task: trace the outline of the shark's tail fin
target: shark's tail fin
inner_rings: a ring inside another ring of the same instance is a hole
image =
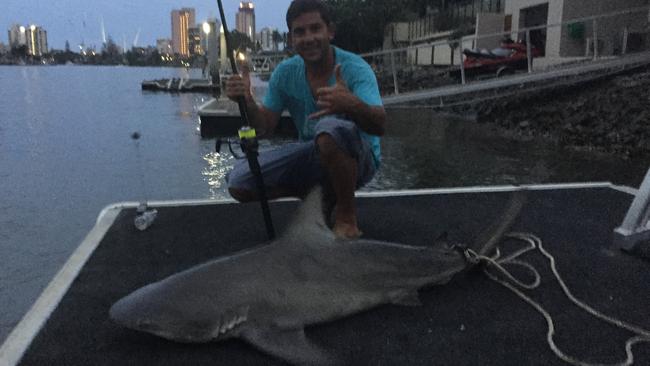
[[[527,200],[528,192],[524,187],[514,192],[503,214],[482,232],[476,239],[472,247],[479,255],[483,256],[488,254],[503,238],[510,230],[516,219],[520,213]]]

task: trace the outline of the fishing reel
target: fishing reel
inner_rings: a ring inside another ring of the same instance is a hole
[[[257,155],[259,147],[259,143],[254,129],[249,126],[244,126],[238,130],[239,139],[226,138],[225,141],[228,145],[228,148],[230,152],[235,158],[239,160],[247,158],[247,151]],[[216,139],[215,146],[215,151],[219,153],[224,142],[222,138],[220,137]],[[239,145],[243,154],[237,153],[233,148],[233,144]]]

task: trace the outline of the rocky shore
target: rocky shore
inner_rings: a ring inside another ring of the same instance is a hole
[[[508,96],[494,100],[477,103],[471,107],[477,122],[491,125],[501,133],[513,137],[523,139],[544,139],[562,146],[639,158],[650,157],[650,66],[632,72],[582,84],[565,87]]]

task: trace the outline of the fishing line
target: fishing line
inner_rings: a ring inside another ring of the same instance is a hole
[[[145,184],[144,176],[144,172],[141,153],[140,150],[140,141],[141,135],[138,131],[131,133],[131,139],[134,141],[137,165],[138,175],[140,181],[141,193],[144,199],[140,202],[148,202],[148,195],[147,188]]]
[[[650,331],[607,315],[596,310],[574,296],[559,273],[554,257],[543,247],[541,239],[532,234],[522,233],[510,233],[508,237],[528,243],[528,247],[519,250],[505,258],[500,259],[498,254],[493,257],[482,256],[474,253],[485,264],[484,273],[493,281],[507,288],[530,305],[544,317],[547,323],[547,343],[557,357],[570,364],[578,366],[628,366],[634,364],[633,346],[638,343],[650,343]],[[517,286],[529,290],[537,287],[540,282],[540,276],[537,270],[528,263],[517,259],[522,255],[532,250],[538,250],[549,261],[552,272],[556,280],[569,300],[584,311],[610,325],[632,332],[635,336],[628,338],[625,344],[626,359],[617,363],[609,364],[587,362],[568,355],[561,350],[554,341],[555,327],[552,317],[548,311],[540,304],[525,294]],[[531,283],[527,284],[515,278],[504,266],[513,264],[525,267],[534,274],[535,280]],[[502,279],[490,271],[491,267],[509,280]]]
[[[146,230],[154,221],[157,215],[157,209],[148,209],[148,192],[144,177],[144,166],[140,152],[140,146],[139,142],[141,137],[140,133],[136,131],[131,134],[131,137],[135,145],[138,175],[140,181],[141,193],[143,196],[143,200],[141,200],[136,210],[136,215],[134,219],[134,224],[137,229],[141,231]]]

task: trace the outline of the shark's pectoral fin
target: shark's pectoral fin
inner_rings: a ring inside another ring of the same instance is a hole
[[[406,291],[408,292],[403,292],[393,297],[391,302],[396,305],[413,306],[422,306],[419,296],[417,291]]]
[[[273,330],[253,329],[243,332],[242,338],[257,348],[267,353],[296,365],[308,365],[331,366],[343,364],[340,361],[319,347],[311,343],[306,337],[303,329],[281,330]]]

